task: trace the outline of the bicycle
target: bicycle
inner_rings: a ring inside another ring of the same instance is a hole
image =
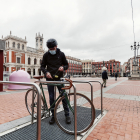
[[[42,92],[41,99],[41,118],[46,117],[50,117],[50,110],[55,103],[54,114],[55,121],[59,128],[65,132],[69,134],[74,134],[74,93],[71,93],[67,94],[66,89],[70,89],[72,86],[72,81],[69,79],[64,79],[69,82],[70,86],[63,87],[63,92],[61,93],[50,107],[48,107],[42,84],[43,85],[49,85],[60,86],[63,84],[48,84],[39,82],[39,85]],[[76,93],[76,98],[77,116],[77,134],[80,134],[86,131],[93,125],[95,117],[95,109],[93,104],[90,99],[86,96],[80,93]],[[37,93],[35,89],[34,92],[34,105],[32,105],[32,97],[33,89],[29,89],[26,93],[25,97],[25,101],[26,107],[30,115],[32,115],[32,107],[34,107],[34,118],[37,118]],[[68,124],[64,123],[64,117],[65,117],[63,113],[64,111],[64,105],[62,105],[62,100],[65,99],[66,99],[68,109],[69,107],[69,112],[68,112],[71,119],[71,124]],[[45,76],[34,76],[34,78],[39,79],[39,80]]]

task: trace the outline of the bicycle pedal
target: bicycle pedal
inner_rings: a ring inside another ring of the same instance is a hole
[[[44,115],[45,118],[48,118],[49,116],[48,112],[47,114],[46,112]]]
[[[48,111],[44,111],[44,113],[43,111],[44,117],[48,118],[50,116]]]

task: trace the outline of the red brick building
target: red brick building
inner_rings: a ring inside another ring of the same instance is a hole
[[[72,76],[75,75],[82,75],[82,64],[81,60],[70,56],[66,56],[67,62],[68,60],[69,67],[67,71],[66,70],[67,74],[68,74]]]
[[[102,67],[105,66],[107,69],[108,74],[110,75],[114,75],[115,71],[116,72],[120,73],[120,63],[122,62],[117,61],[114,59],[112,60],[106,61],[96,62],[92,62],[92,73],[94,73],[98,75],[101,75],[102,71]]]

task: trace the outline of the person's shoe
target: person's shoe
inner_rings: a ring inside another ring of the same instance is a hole
[[[69,116],[66,117],[66,122],[67,124],[71,124],[71,120]]]
[[[54,124],[55,122],[55,118],[53,116],[49,122],[49,124]]]
[[[104,87],[106,87],[105,85]]]

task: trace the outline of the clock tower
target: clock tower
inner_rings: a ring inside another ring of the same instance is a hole
[[[43,33],[41,37],[40,33],[36,34],[38,33],[36,33],[35,43],[36,45],[36,49],[40,49],[43,50]]]

